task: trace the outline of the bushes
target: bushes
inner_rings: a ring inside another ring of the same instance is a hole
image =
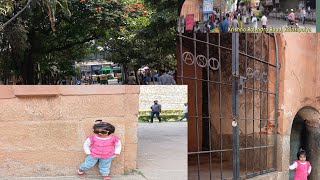
[[[183,117],[183,110],[162,110],[162,112],[160,114],[161,120],[165,122],[173,122],[178,120]],[[151,111],[149,110],[147,111],[139,111],[139,118],[138,118],[140,122],[149,122],[150,120]],[[158,121],[155,114],[154,119],[154,121]]]

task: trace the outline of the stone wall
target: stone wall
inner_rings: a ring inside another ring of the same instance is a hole
[[[123,148],[120,156],[114,160],[111,170],[111,174],[123,174],[125,170],[136,169],[137,147],[137,132],[139,93],[139,86],[0,86],[0,143],[0,177],[21,176],[74,176],[79,166],[85,158],[85,154],[82,147],[86,138],[92,131],[92,127],[96,119],[100,118],[113,124],[116,128],[115,134],[121,138]],[[98,169],[94,168],[93,170],[88,171],[88,174],[99,174]]]
[[[188,103],[188,99],[187,86],[169,86],[149,85],[145,85],[140,87],[139,109],[140,110],[150,110],[150,107],[154,104],[154,100],[158,100],[158,103],[161,104],[163,110],[182,110],[184,106],[184,103]]]

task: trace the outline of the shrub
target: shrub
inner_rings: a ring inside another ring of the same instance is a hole
[[[161,120],[165,122],[173,122],[178,120],[183,117],[183,111],[181,110],[162,110],[162,112],[160,114]],[[138,120],[141,122],[149,122],[150,120],[151,111],[149,110],[145,110],[147,111],[139,111],[139,115]],[[154,121],[158,121],[158,120],[155,115],[154,117]]]

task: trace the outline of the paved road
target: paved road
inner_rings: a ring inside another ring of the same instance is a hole
[[[140,123],[139,127],[138,162],[138,170],[149,180],[187,180],[187,122],[171,122],[165,123]]]
[[[137,163],[138,169],[132,175],[111,176],[112,180],[187,180],[187,122],[165,122],[163,123],[140,123],[138,129],[138,159]],[[64,177],[45,177],[13,178],[0,178],[2,180],[79,180],[79,177],[72,176]],[[101,180],[101,176],[87,176],[85,180]]]

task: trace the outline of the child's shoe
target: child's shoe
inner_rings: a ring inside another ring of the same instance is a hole
[[[110,180],[112,179],[108,176],[103,176],[104,180]]]
[[[84,178],[85,176],[85,172],[83,170],[82,172],[78,169],[77,175],[78,174],[80,178]]]

